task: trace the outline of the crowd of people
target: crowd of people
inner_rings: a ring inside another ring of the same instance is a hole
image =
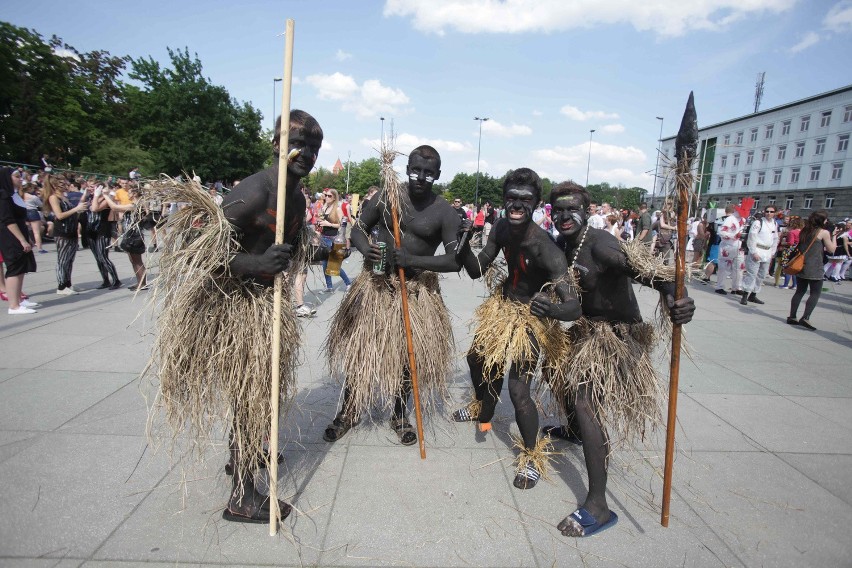
[[[480,434],[488,433],[505,377],[520,435],[515,488],[531,490],[546,473],[548,446],[556,437],[582,446],[588,475],[588,496],[557,527],[566,536],[591,536],[616,524],[618,517],[606,500],[607,467],[611,440],[624,441],[642,432],[660,409],[659,379],[650,357],[661,334],[654,323],[643,321],[631,283],[657,289],[671,323],[688,324],[696,310],[692,298],[676,299],[672,258],[678,238],[687,238],[692,262],[699,270],[706,256],[705,283],[718,268],[716,291],[724,295],[729,275],[742,304],[758,303],[762,282],[781,262],[778,251],[797,242],[806,262],[797,277],[788,323],[808,328],[824,276],[839,279],[849,268],[850,223],[834,227],[823,212],[814,212],[800,228],[793,218],[781,223],[772,204],[748,224],[748,202],[710,220],[705,212],[690,221],[688,235],[678,235],[671,203],[652,213],[643,202],[636,213],[593,202],[586,189],[570,180],[556,185],[545,203],[540,176],[528,168],[515,168],[503,181],[503,208],[446,201],[432,191],[440,176],[441,156],[432,146],[420,146],[409,153],[404,184],[372,188],[361,203],[330,188],[311,196],[301,182],[315,165],[324,135],[317,121],[303,110],[290,112],[283,244],[275,244],[278,163],[249,177],[222,199],[214,186],[209,195],[221,207],[238,248],[209,270],[217,285],[205,290],[204,302],[220,302],[214,295],[228,293],[262,307],[255,315],[239,312],[240,325],[260,328],[277,273],[287,272],[295,306],[281,315],[289,341],[282,342],[283,397],[289,396],[288,381],[295,381],[299,330],[294,318],[316,312],[304,302],[305,268],[294,264],[300,250],[308,250],[306,262],[327,264],[334,241],[359,250],[365,266],[353,281],[341,267],[339,274],[346,292],[331,321],[325,345],[330,374],[341,378],[341,406],[322,438],[332,444],[377,409],[390,413],[389,425],[403,446],[419,440],[409,418],[413,361],[426,400],[445,398],[455,345],[437,274],[464,270],[472,278],[485,278],[492,294],[475,310],[476,328],[467,358],[472,386],[471,402],[451,414],[454,421],[476,423]],[[46,237],[56,242],[57,294],[72,295],[73,263],[79,248],[90,247],[104,282],[99,288],[118,289],[122,285],[108,251],[118,248],[128,253],[137,280],[133,290],[147,289],[142,230],[147,221],[155,251],[158,231],[169,230],[167,218],[186,203],[150,203],[138,208],[141,180],[132,175],[106,184],[42,171],[36,179],[15,168],[0,169],[0,248],[6,268],[4,287],[10,314],[34,313],[38,305],[21,293],[24,275],[36,270],[36,258]],[[292,507],[283,500],[274,503],[256,487],[254,474],[268,465],[266,432],[254,423],[270,415],[264,397],[270,362],[213,358],[205,369],[213,377],[230,376],[238,389],[221,394],[223,418],[231,424],[231,450],[226,472],[232,476],[232,491],[222,517],[229,521],[266,523],[277,509],[285,517]],[[565,425],[541,427],[531,382],[540,376],[564,412]],[[210,415],[203,396],[161,397],[165,404],[202,405],[182,415]],[[177,357],[197,339],[190,336],[182,344],[161,346],[154,357]],[[412,319],[410,344],[398,310],[405,293]],[[405,237],[397,247],[392,228],[396,221],[390,203],[400,203],[399,226]],[[203,377],[188,377],[185,388],[213,389]],[[266,327],[251,339],[261,345],[273,344]],[[181,365],[159,365],[174,374],[168,380],[181,382]],[[232,326],[233,310],[208,315]],[[805,292],[810,292],[802,318],[796,316]],[[332,277],[326,274],[324,292],[334,291]],[[612,353],[605,363],[588,353]],[[495,271],[502,253],[505,272]],[[559,323],[576,322],[569,330]],[[164,305],[164,311],[184,306]]]

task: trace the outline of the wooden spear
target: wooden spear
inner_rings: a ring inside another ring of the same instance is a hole
[[[269,530],[270,537],[276,535],[280,513],[278,506],[277,491],[278,470],[277,465],[279,426],[280,370],[282,294],[284,274],[279,272],[275,277],[274,282],[272,345],[271,408],[271,426],[268,444],[269,448],[269,493],[270,507]],[[286,22],[285,41],[285,56],[282,97],[277,189],[275,245],[279,245],[284,243],[286,203],[286,180],[287,176],[291,94],[294,35],[294,20],[289,18]]]
[[[685,290],[687,218],[689,206],[690,192],[693,182],[692,166],[696,153],[698,137],[697,119],[692,91],[690,93],[676,141],[675,156],[677,160],[676,173],[676,181],[678,248],[676,262],[675,300],[679,300],[685,297]],[[670,369],[670,378],[666,441],[661,523],[663,527],[668,527],[674,448],[680,359],[682,336],[681,324],[673,324]]]
[[[406,336],[409,364],[409,371],[412,384],[412,395],[414,400],[417,432],[421,459],[426,459],[425,443],[423,433],[422,418],[419,393],[418,379],[411,326],[405,272],[402,267],[398,267],[398,273],[402,303],[402,314]],[[402,247],[398,214],[400,195],[399,191],[390,185],[398,183],[390,163],[383,165],[389,170],[385,171],[386,190],[391,211],[395,245],[397,249]],[[387,160],[386,154],[391,151],[383,147],[382,151],[383,159]],[[396,199],[391,198],[392,194],[397,195]]]

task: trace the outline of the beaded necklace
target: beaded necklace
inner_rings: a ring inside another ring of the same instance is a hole
[[[570,269],[573,269],[586,238],[589,228],[587,224],[582,235],[579,243],[575,251],[569,266]],[[567,240],[565,246],[567,249]]]

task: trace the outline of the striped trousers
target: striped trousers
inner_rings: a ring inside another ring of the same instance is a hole
[[[62,289],[71,286],[71,279],[73,263],[76,256],[78,242],[76,237],[64,237],[56,236],[55,241],[57,253],[57,259],[56,272],[58,288]]]
[[[109,258],[109,252],[108,247],[112,237],[108,235],[106,236],[99,236],[91,237],[89,241],[90,247],[95,259],[104,284],[115,284],[119,281],[116,268],[114,264]]]

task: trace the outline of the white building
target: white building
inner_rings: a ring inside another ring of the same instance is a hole
[[[737,204],[743,197],[750,196],[756,200],[755,210],[772,203],[789,214],[806,217],[814,210],[827,209],[831,220],[852,217],[852,152],[849,148],[852,131],[852,85],[731,120],[700,128],[695,189],[703,206],[713,200],[720,208],[730,203]],[[653,204],[659,209],[663,196],[672,185],[675,136],[662,139],[660,173]],[[700,94],[696,102],[700,127]]]

